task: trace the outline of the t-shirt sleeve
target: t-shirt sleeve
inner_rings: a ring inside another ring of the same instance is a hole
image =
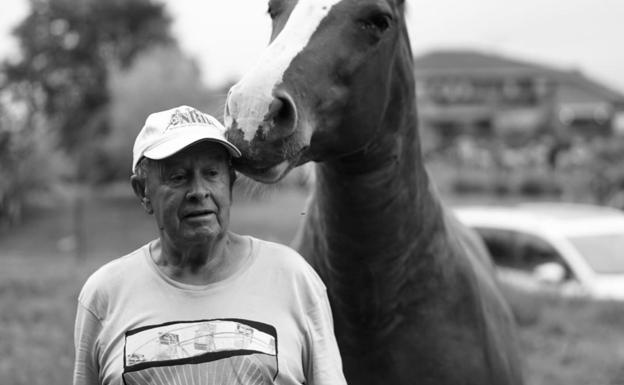
[[[342,362],[334,332],[332,315],[330,306],[325,287],[320,281],[320,278],[316,277],[319,281],[314,290],[314,296],[315,300],[309,305],[307,315],[308,340],[307,355],[308,359],[306,371],[306,384],[313,385],[325,385],[346,384],[342,368]]]
[[[99,385],[99,367],[97,357],[97,343],[101,328],[101,322],[92,311],[86,308],[80,301],[78,304],[74,332],[75,360],[73,378],[73,385]]]

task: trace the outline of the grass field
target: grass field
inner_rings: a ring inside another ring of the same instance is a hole
[[[0,237],[0,385],[70,385],[73,360],[73,321],[75,313],[75,299],[86,277],[106,261],[130,251],[154,237],[154,227],[151,220],[127,194],[116,193],[104,198],[87,199],[81,231],[85,234],[84,255],[78,260],[73,250],[71,209],[61,206],[30,213],[25,223]],[[622,305],[563,301],[551,298],[535,298],[507,290],[506,294],[517,315],[522,346],[526,362],[528,385],[624,385],[624,309]],[[232,213],[232,229],[237,232],[288,243],[294,234],[302,212],[305,193],[297,191],[266,195],[253,201],[237,196]]]

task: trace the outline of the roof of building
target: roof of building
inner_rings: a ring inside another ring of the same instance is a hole
[[[624,103],[624,93],[612,89],[600,83],[588,78],[578,70],[564,70],[541,64],[506,57],[502,55],[469,50],[442,50],[431,52],[414,58],[415,77],[425,77],[439,75],[466,75],[482,77],[503,76],[538,76],[553,80],[559,83],[565,83],[577,86],[597,94],[610,101],[617,103]]]

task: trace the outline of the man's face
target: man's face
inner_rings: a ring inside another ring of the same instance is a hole
[[[217,238],[225,234],[228,228],[231,202],[231,192],[228,153],[222,145],[212,142],[200,142],[189,147],[168,158],[159,161],[149,171],[146,186],[146,195],[150,201],[163,243],[179,248]]]

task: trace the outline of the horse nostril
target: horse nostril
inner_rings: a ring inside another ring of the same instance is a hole
[[[269,130],[268,134],[275,139],[283,138],[291,134],[295,128],[296,114],[294,106],[290,99],[287,95],[279,95],[274,98],[270,104],[267,113],[264,118],[264,120],[268,125]]]
[[[265,118],[266,120],[270,119],[274,119],[278,117],[278,116],[283,113],[281,111],[284,106],[284,102],[279,98],[275,98],[270,104],[269,106],[269,110]]]

